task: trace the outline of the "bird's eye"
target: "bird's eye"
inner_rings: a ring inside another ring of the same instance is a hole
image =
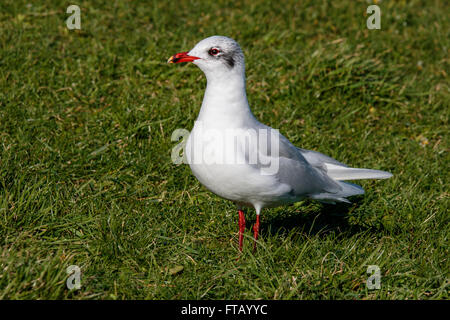
[[[213,56],[217,55],[220,51],[216,48],[211,48],[208,52],[209,54]]]

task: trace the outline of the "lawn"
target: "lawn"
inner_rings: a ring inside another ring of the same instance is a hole
[[[82,30],[69,30],[66,25],[68,1],[3,0],[0,9],[0,299],[449,299],[449,94],[450,6],[448,1],[376,1],[381,9],[381,30],[369,30],[366,25],[368,1],[247,1],[237,4],[227,1],[80,1]],[[166,59],[175,53],[191,49],[200,39],[217,34],[232,37],[238,41],[246,54],[247,92],[252,110],[260,121],[278,129],[298,147],[320,151],[352,166],[386,170],[395,174],[390,180],[362,181],[366,196],[353,198],[351,205],[327,205],[306,201],[287,207],[263,210],[261,236],[256,253],[252,253],[251,227],[255,220],[254,210],[248,210],[244,252],[237,262],[238,215],[234,205],[205,190],[191,173],[189,166],[171,163],[171,151],[177,143],[170,138],[177,128],[191,129],[199,111],[206,82],[201,71],[191,64],[169,66]],[[369,289],[366,285],[368,265],[378,265],[381,275],[381,289]],[[66,286],[70,264],[81,268],[81,289],[69,290]]]

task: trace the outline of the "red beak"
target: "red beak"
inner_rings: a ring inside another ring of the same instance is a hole
[[[178,53],[169,58],[167,62],[170,63],[176,63],[187,62],[191,62],[195,60],[200,59],[199,57],[191,56],[188,55],[188,52],[180,52],[182,53]]]

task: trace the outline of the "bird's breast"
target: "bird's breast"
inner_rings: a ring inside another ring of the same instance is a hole
[[[237,135],[242,137],[242,133],[231,130],[226,130],[202,128],[195,125],[187,141],[185,152],[188,162],[193,173],[200,182],[208,189],[214,193],[226,199],[238,202],[251,203],[271,202],[271,198],[278,199],[284,194],[289,193],[289,186],[280,184],[275,175],[268,175],[262,174],[257,164],[252,164],[249,160],[248,154],[245,150],[249,148],[248,144],[251,144],[251,140],[240,141]]]

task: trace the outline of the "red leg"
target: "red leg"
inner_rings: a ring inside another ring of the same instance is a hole
[[[256,248],[256,241],[258,240],[260,224],[260,216],[258,213],[256,216],[256,222],[253,228],[254,234],[254,244],[253,249],[255,252]]]
[[[243,247],[243,237],[245,229],[245,221],[244,212],[241,210],[239,210],[239,249],[242,253]]]

